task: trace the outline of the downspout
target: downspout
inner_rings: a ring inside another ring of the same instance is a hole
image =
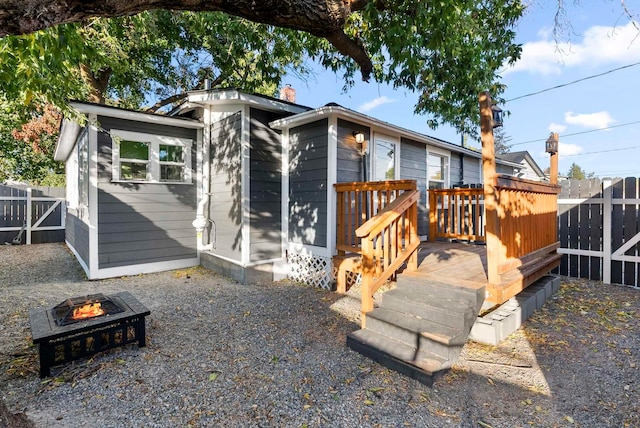
[[[205,116],[205,122],[206,128],[205,130],[208,134],[207,138],[203,138],[203,146],[201,151],[202,161],[201,163],[202,171],[201,175],[202,179],[202,195],[197,207],[196,217],[192,224],[196,231],[197,235],[198,251],[210,251],[214,248],[212,243],[205,243],[204,232],[209,222],[213,223],[205,213],[206,208],[209,202],[210,190],[210,156],[211,134],[211,127],[210,122],[211,112],[207,110]]]

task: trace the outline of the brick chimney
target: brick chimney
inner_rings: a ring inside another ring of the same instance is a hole
[[[293,103],[297,102],[296,101],[296,89],[292,88],[290,84],[286,84],[285,87],[281,88],[280,93],[280,99],[286,101]]]

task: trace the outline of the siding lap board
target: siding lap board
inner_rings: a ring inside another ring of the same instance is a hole
[[[112,141],[108,134],[99,131],[98,136],[98,265],[100,269],[138,264],[177,260],[197,257],[197,248],[196,235],[191,223],[195,217],[196,205],[196,184],[144,183],[111,182],[112,151]],[[103,117],[99,117],[98,120],[103,130],[118,129],[144,133],[192,139],[194,143],[192,147],[192,169],[195,178],[195,154],[197,134],[195,130]]]
[[[290,153],[289,180],[289,240],[293,242],[323,247],[327,247],[327,184],[328,154],[328,120],[325,119],[293,128],[289,132]]]
[[[429,226],[427,206],[428,202],[427,190],[426,169],[427,162],[426,155],[426,146],[422,143],[403,138],[401,139],[400,160],[400,179],[416,180],[418,189],[420,192],[420,197],[418,207],[418,235],[427,235]]]

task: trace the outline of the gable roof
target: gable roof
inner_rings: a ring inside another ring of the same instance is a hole
[[[511,152],[503,154],[498,155],[497,157],[502,159],[522,165],[524,160],[528,163],[533,171],[540,177],[545,177],[545,173],[535,161],[528,151],[519,151],[517,152]]]

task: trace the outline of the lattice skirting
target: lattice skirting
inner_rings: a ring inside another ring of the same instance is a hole
[[[288,275],[289,279],[307,284],[313,286],[329,290],[331,289],[334,278],[332,271],[332,262],[331,258],[314,255],[304,255],[289,251],[287,253],[287,259],[289,270]]]

